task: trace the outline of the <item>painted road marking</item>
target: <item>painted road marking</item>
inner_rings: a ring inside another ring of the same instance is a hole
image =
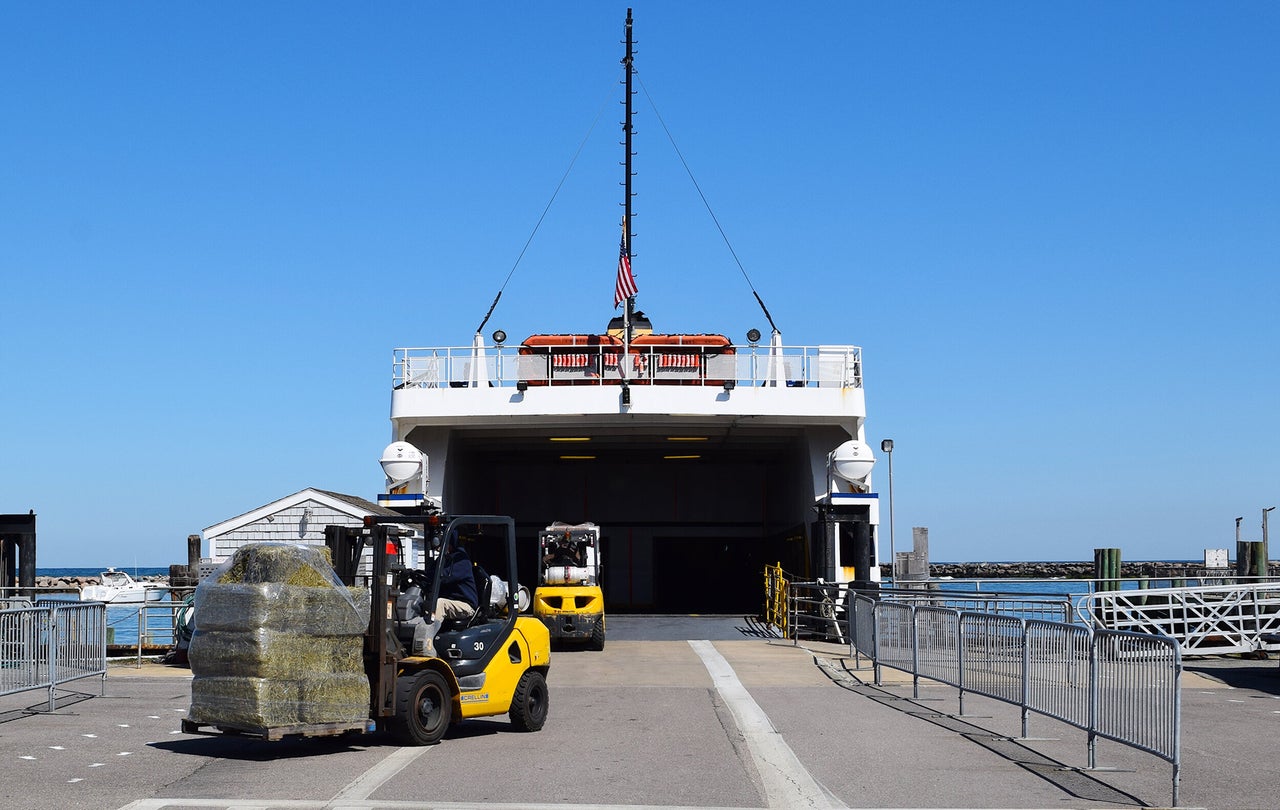
[[[431,749],[425,746],[400,748],[355,779],[335,795],[331,802],[334,806],[341,806],[348,802],[365,800],[380,787],[410,764]]]
[[[732,668],[710,641],[689,640],[690,644],[704,663],[720,696],[725,702],[744,737],[764,786],[767,807],[798,807],[821,808],[844,807],[813,778],[741,683]]]

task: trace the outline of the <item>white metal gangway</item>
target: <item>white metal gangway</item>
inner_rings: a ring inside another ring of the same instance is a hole
[[[1280,582],[1259,582],[1255,583],[1214,586],[1107,591],[1095,592],[1076,600],[1076,613],[1080,620],[1095,627],[1167,635],[1177,640],[1183,655],[1212,655],[1280,649]]]

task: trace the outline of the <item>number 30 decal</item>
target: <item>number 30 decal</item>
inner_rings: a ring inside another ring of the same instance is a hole
[[[473,646],[475,651],[484,651],[485,646],[483,641],[476,641]]]

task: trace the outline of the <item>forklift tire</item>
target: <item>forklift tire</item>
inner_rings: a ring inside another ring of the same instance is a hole
[[[592,631],[589,644],[591,649],[595,651],[602,651],[605,647],[605,625],[603,619],[596,624]]]
[[[547,717],[549,705],[549,696],[546,681],[541,672],[530,669],[521,676],[514,693],[509,713],[510,720],[517,731],[532,732],[540,730],[543,726]]]
[[[418,746],[433,745],[439,743],[451,721],[452,699],[448,683],[440,673],[427,669],[416,674],[398,679],[396,699],[396,713],[389,724],[392,734],[401,744]]]

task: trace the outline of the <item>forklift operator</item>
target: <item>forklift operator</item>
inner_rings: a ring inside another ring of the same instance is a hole
[[[439,595],[433,613],[433,618],[437,621],[444,619],[464,621],[468,620],[474,615],[478,602],[472,562],[463,548],[459,546],[447,556],[441,574]]]
[[[550,549],[544,557],[544,565],[569,566],[583,566],[581,549],[572,545],[567,532],[566,535],[558,539],[554,548]]]

